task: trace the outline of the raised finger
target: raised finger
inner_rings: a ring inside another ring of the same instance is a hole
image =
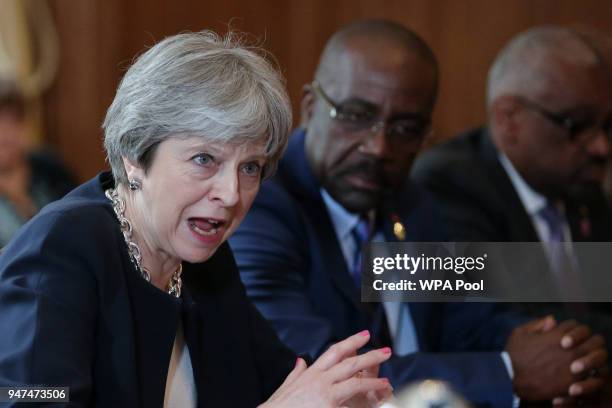
[[[324,371],[332,367],[350,355],[354,354],[357,350],[365,345],[370,339],[369,331],[365,330],[333,345],[314,362],[311,367]]]
[[[386,390],[391,393],[392,388],[389,382],[386,378],[359,378],[353,377],[334,385],[332,389],[332,402],[336,405],[340,405],[345,401],[359,394],[363,395],[363,399],[367,398],[367,393],[373,391],[377,393]]]
[[[378,377],[380,366],[381,365],[377,365],[370,367],[363,370],[362,371],[364,377],[367,377],[374,378]]]
[[[392,352],[390,348],[386,347],[381,349],[373,350],[367,353],[357,356],[348,358],[328,370],[329,377],[332,381],[337,382],[348,379],[360,371],[379,367],[377,366],[391,357]]]

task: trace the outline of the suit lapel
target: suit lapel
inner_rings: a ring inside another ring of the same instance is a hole
[[[313,229],[316,239],[316,243],[320,246],[321,256],[326,262],[324,266],[339,293],[358,309],[362,310],[358,291],[354,287],[354,282],[350,275],[330,216],[320,193],[320,185],[311,170],[310,165],[306,157],[304,148],[305,132],[298,129],[292,136],[285,156],[279,167],[279,174],[284,184],[293,195],[299,199],[301,208]]]
[[[185,337],[189,347],[198,395],[199,406],[229,406],[233,407],[256,406],[260,396],[255,392],[260,389],[254,363],[251,340],[247,334],[251,323],[244,312],[246,309],[245,298],[237,269],[228,245],[224,243],[210,259],[203,263],[197,264],[184,263],[183,275],[184,289],[184,319]],[[228,384],[236,383],[236,378],[240,378],[241,388],[240,392],[233,392]]]
[[[135,272],[126,274],[130,283],[135,325],[136,345],[139,374],[140,391],[142,406],[146,407],[163,405],[166,382],[172,349],[177,331],[181,307],[181,300],[172,297],[164,293],[143,279]]]

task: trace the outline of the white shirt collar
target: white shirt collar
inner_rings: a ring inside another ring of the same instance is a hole
[[[505,154],[500,152],[499,159],[507,174],[524,207],[529,215],[534,217],[540,211],[547,206],[547,198],[530,187],[518,172]]]

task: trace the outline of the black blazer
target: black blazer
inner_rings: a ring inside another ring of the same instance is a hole
[[[281,344],[274,332],[247,299],[229,245],[223,244],[205,264],[184,264],[183,276],[184,286],[182,299],[174,298],[144,281],[132,264],[116,218],[103,190],[114,185],[110,173],[104,173],[75,190],[63,199],[48,206],[25,226],[0,256],[0,386],[41,385],[70,387],[70,406],[139,407],[162,407],[168,368],[179,317],[182,316],[186,339],[192,362],[199,406],[254,407],[268,398],[294,367],[296,355]]]
[[[455,241],[490,242],[538,242],[539,238],[528,214],[498,158],[499,154],[486,128],[479,128],[458,136],[422,154],[415,163],[412,170],[412,177],[432,192],[438,202],[451,239]],[[612,229],[609,212],[601,188],[579,194],[569,194],[564,198],[565,210],[573,241],[601,242],[612,241]],[[516,303],[515,308],[534,317],[538,317],[552,313],[560,320],[575,317],[606,337],[609,351],[612,352],[612,305],[608,303],[569,304],[549,303]],[[543,251],[538,259],[525,259],[529,263],[544,265],[542,269],[548,269],[548,261]],[[589,262],[589,257],[578,254],[579,261],[586,266]]]
[[[467,132],[431,149],[419,156],[412,169],[412,178],[424,186],[433,193],[437,200],[452,240],[457,241],[490,242],[537,242],[539,239],[529,216],[524,208],[520,199],[498,158],[499,153],[494,145],[486,127]],[[568,220],[574,241],[608,241],[612,239],[612,230],[609,212],[602,192],[595,189],[588,194],[576,195],[568,195],[564,200]]]

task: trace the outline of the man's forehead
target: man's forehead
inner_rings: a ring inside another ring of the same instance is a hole
[[[360,89],[375,91],[381,91],[399,93],[406,92],[410,93],[417,86],[432,84],[435,79],[435,72],[433,67],[419,55],[402,50],[395,49],[388,52],[359,48],[348,48],[339,53],[323,82],[326,90],[339,97],[345,97]]]
[[[609,72],[605,71],[603,66],[594,64],[592,65],[576,64],[571,61],[557,61],[553,64],[549,64],[543,77],[547,77],[545,81],[540,81],[540,87],[534,87],[533,91],[541,94],[541,96],[558,104],[570,107],[594,107],[600,106],[609,109],[612,102],[612,84]]]

